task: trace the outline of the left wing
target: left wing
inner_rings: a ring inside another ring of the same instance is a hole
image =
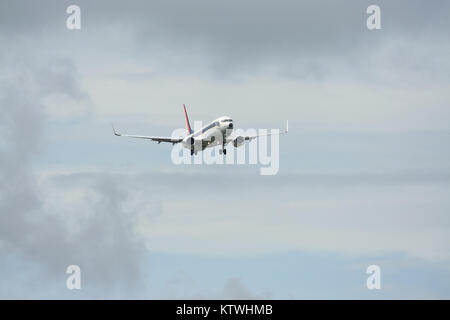
[[[158,144],[162,142],[172,143],[173,144],[182,142],[183,138],[181,137],[177,138],[167,137],[144,136],[137,135],[133,135],[121,134],[116,131],[113,125],[112,124],[113,131],[115,136],[118,136],[136,138],[147,139],[158,142]]]

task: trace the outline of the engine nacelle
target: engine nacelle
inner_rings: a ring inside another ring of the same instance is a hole
[[[244,144],[245,140],[245,138],[241,136],[238,136],[234,138],[233,143],[234,147],[238,147]]]
[[[193,137],[188,137],[190,138],[185,138],[184,142],[183,140],[183,145],[184,147],[189,149],[196,148],[200,147],[202,142],[201,140],[198,140]]]
[[[190,138],[185,140],[187,141],[185,142],[188,146],[192,146],[194,145],[196,141],[195,141],[194,137],[190,137]]]

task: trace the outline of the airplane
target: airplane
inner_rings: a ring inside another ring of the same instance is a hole
[[[250,141],[261,136],[269,136],[273,133],[267,133],[258,135],[244,136],[233,136],[232,131],[234,127],[233,119],[227,116],[220,117],[214,120],[200,129],[194,132],[191,127],[185,105],[183,104],[186,122],[187,134],[185,137],[167,137],[147,136],[123,134],[117,132],[112,124],[113,131],[115,136],[129,137],[134,138],[148,139],[159,143],[163,142],[175,144],[181,142],[184,148],[190,149],[191,156],[204,149],[222,145],[222,148],[218,150],[220,154],[226,154],[226,145],[231,142],[236,148],[242,145],[247,141]],[[283,134],[288,133],[288,121],[286,121],[286,129],[277,133],[278,134]]]

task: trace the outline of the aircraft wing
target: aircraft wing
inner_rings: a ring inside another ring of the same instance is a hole
[[[249,136],[245,136],[244,138],[246,141],[250,141],[259,137],[264,136],[269,136],[274,134],[278,134],[279,135],[288,133],[288,119],[286,122],[286,129],[283,131],[280,130],[278,133],[274,133],[268,132],[264,134],[261,134]],[[233,141],[235,137],[230,137],[227,142],[227,143]]]
[[[121,134],[116,131],[114,127],[115,126],[112,126],[113,130],[115,136],[129,137],[134,138],[146,139],[154,141],[159,143],[164,142],[171,143],[173,144],[182,142],[183,138],[181,137],[178,138],[166,137],[147,136],[135,135]]]

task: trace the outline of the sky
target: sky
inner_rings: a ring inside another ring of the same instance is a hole
[[[9,299],[442,299],[450,298],[450,110],[449,1],[299,1],[287,0],[205,1],[49,1],[2,0],[0,10],[0,298]],[[169,137],[175,129],[185,129],[182,105],[186,103],[191,121],[210,121],[224,114],[233,118],[237,128],[282,128],[289,119],[289,134],[280,136],[279,171],[275,176],[261,176],[259,164],[233,165],[175,165],[171,159],[172,145],[114,137],[110,124],[127,133]],[[80,265],[82,290],[69,290],[66,285],[68,265]],[[74,3],[81,8],[81,30],[68,30],[66,8]],[[366,8],[373,3],[381,8],[381,30],[368,30]],[[376,264],[381,270],[381,290],[368,290],[366,268]]]

